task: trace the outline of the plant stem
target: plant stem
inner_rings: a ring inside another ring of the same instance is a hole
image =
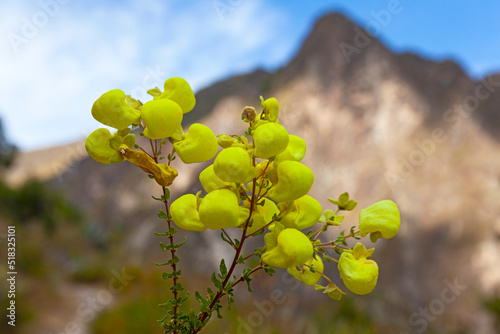
[[[173,281],[173,287],[172,291],[173,295],[173,299],[177,302],[173,306],[173,327],[176,328],[178,323],[177,314],[179,305],[177,301],[178,300],[178,293],[176,288],[178,280],[177,269],[175,258],[176,249],[173,247],[174,243],[174,238],[172,233],[169,233],[169,236],[168,236],[171,247],[170,249],[172,262],[171,266],[173,275],[172,279]],[[164,203],[167,216],[168,228],[170,232],[172,228],[172,221],[170,217],[169,207],[167,197],[166,188],[162,187],[164,198]],[[172,333],[176,334],[179,332],[175,328]]]
[[[225,293],[226,287],[237,264],[237,261],[240,255],[243,248],[244,243],[247,237],[246,232],[254,210],[255,206],[256,198],[255,194],[256,188],[256,179],[254,179],[250,207],[250,212],[248,217],[244,225],[240,243],[237,249],[233,259],[232,263],[228,272],[222,284],[222,288],[218,290],[212,301],[208,307],[210,311],[202,312],[199,316],[199,320],[203,323],[210,315],[214,307],[218,301]],[[203,328],[204,324],[202,326],[194,330],[192,333],[193,334],[197,333]],[[231,285],[231,287],[235,285],[236,281]]]
[[[173,313],[172,317],[174,330],[173,328],[172,334],[178,334],[177,325],[178,325],[178,321],[177,317],[179,304],[178,303],[178,297],[177,284],[179,278],[177,274],[177,267],[175,259],[176,257],[176,248],[172,246],[174,246],[174,239],[172,231],[172,219],[171,219],[166,187],[162,186],[163,196],[163,202],[165,207],[165,211],[167,215],[168,230],[169,232],[168,238],[170,243],[170,248],[172,263],[171,265],[173,277],[172,278],[173,283],[173,287],[172,291],[174,300],[176,301],[173,307]],[[155,142],[154,147],[151,139],[150,143],[153,153],[153,158],[156,163],[158,163],[158,152],[157,139]],[[169,158],[168,164],[170,165],[171,160]]]

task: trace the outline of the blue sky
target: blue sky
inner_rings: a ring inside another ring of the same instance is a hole
[[[7,137],[22,149],[31,150],[73,141],[83,138],[100,125],[91,117],[90,109],[94,100],[109,89],[119,88],[146,102],[146,90],[154,86],[162,87],[163,81],[171,76],[182,76],[190,82],[195,91],[225,77],[250,71],[258,67],[273,70],[285,64],[296,52],[317,18],[329,11],[340,11],[362,26],[369,25],[380,27],[376,35],[396,52],[411,51],[432,59],[454,58],[475,79],[493,72],[500,72],[500,1],[479,1],[431,1],[412,0],[332,1],[199,0],[103,1],[53,0],[28,1],[2,0],[0,7],[0,75],[0,113],[7,131]],[[390,13],[389,8],[398,8],[397,12],[376,21],[377,13]]]

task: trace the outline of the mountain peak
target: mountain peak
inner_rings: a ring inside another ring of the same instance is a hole
[[[286,81],[297,75],[306,74],[313,74],[323,80],[324,82],[326,78],[335,78],[349,71],[353,64],[360,63],[369,58],[382,60],[392,56],[386,47],[362,28],[342,14],[337,12],[333,12],[322,17],[316,22],[308,36],[303,43],[301,48],[297,54],[282,71]]]

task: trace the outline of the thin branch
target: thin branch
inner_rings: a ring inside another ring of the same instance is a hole
[[[227,232],[222,228],[221,230],[222,230],[225,235],[228,239],[235,250],[237,249],[237,247],[230,236],[229,236]]]

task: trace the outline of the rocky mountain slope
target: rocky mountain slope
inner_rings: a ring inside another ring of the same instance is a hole
[[[360,35],[366,34],[340,14],[329,14],[318,21],[296,56],[285,66],[274,73],[259,71],[220,82],[199,92],[196,107],[189,115],[188,120],[206,123],[217,133],[242,134],[246,128],[238,116],[245,105],[260,106],[259,95],[277,98],[281,105],[280,119],[290,132],[303,138],[308,145],[304,161],[315,173],[316,181],[311,192],[327,208],[327,197],[334,197],[347,190],[358,202],[361,209],[380,199],[392,199],[399,205],[402,216],[401,232],[395,239],[376,243],[375,259],[379,262],[381,274],[377,290],[362,306],[378,320],[404,332],[420,332],[432,329],[440,333],[494,333],[494,317],[483,308],[483,300],[500,296],[500,75],[492,75],[479,82],[473,80],[453,61],[433,62],[412,54],[394,54],[375,38],[366,35],[370,42],[360,48]],[[149,195],[158,195],[158,187],[133,166],[125,164],[103,166],[81,155],[81,160],[70,158],[66,152],[67,169],[52,175],[51,186],[62,191],[100,226],[104,234],[120,231],[119,241],[125,245],[132,263],[143,263],[162,256],[152,232],[164,229],[156,216],[156,204]],[[204,166],[179,166],[180,176],[171,191],[173,195],[200,189],[196,175]],[[208,249],[217,254],[224,254],[224,246],[214,246],[211,239],[218,234],[191,235],[193,241],[188,256],[194,261]],[[348,44],[358,51],[346,57],[344,47]],[[197,270],[208,270],[213,264],[200,262]],[[346,222],[346,227],[356,221],[357,209]],[[41,160],[38,164],[54,167],[54,162]]]

